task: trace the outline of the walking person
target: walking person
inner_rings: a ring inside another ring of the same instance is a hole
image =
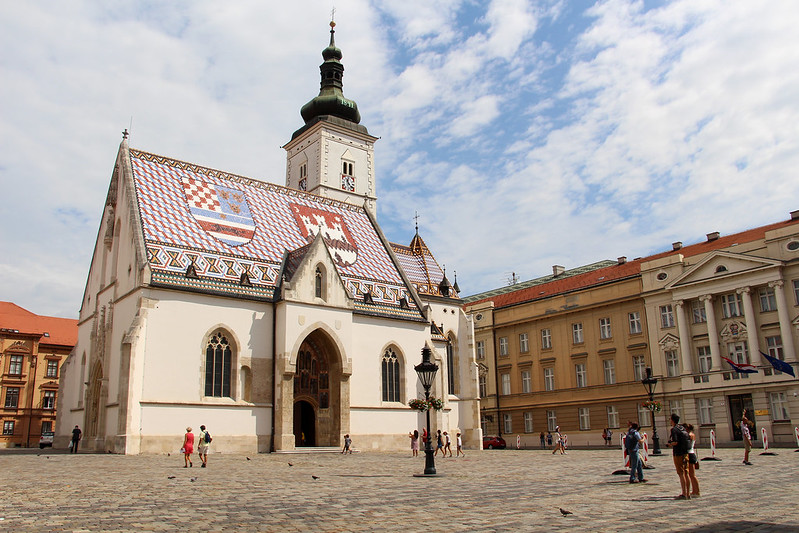
[[[344,445],[341,454],[347,454],[347,453],[351,454],[352,452],[351,448],[352,440],[349,435],[350,434],[345,434],[344,437]]]
[[[191,427],[186,427],[186,433],[184,436],[184,441],[181,449],[184,455],[184,468],[193,467],[193,464],[190,457],[193,452],[194,444],[194,435]]]
[[[566,453],[565,450],[565,446],[563,436],[560,432],[559,426],[556,426],[555,430],[556,434],[556,444],[554,449],[552,453],[554,455],[559,450],[562,455]]]
[[[72,437],[70,443],[70,453],[78,453],[78,446],[82,436],[82,433],[78,425],[76,425],[72,432]]]
[[[694,428],[692,424],[683,424],[690,438],[690,445],[688,453],[688,474],[691,490],[691,496],[692,498],[700,496],[700,492],[698,480],[695,471],[700,468],[695,448],[696,442],[696,436],[694,432]]]
[[[643,476],[643,461],[639,455],[642,438],[639,432],[639,424],[628,420],[628,431],[625,437],[625,448],[630,459],[630,474],[629,483],[633,483],[646,482]],[[638,478],[636,481],[636,473]]]
[[[690,445],[690,438],[684,427],[679,424],[680,417],[676,413],[672,413],[671,418],[671,428],[668,445],[673,451],[673,460],[678,477],[680,481],[681,489],[681,494],[674,499],[690,499],[690,484],[687,467],[688,459],[688,452]]]
[[[749,465],[753,464],[749,461],[750,452],[752,445],[750,428],[754,424],[746,417],[747,410],[743,409],[742,419],[740,423],[740,427],[742,434],[745,453],[743,463],[745,465]]]
[[[409,435],[411,442],[412,457],[417,457],[419,450],[419,434],[418,430],[414,430],[413,433],[409,433]]]
[[[449,457],[452,457],[451,450],[451,439],[449,435],[448,436],[448,432],[444,431],[443,433],[445,441],[445,443],[443,451],[443,457],[447,457],[447,452],[449,452]]]
[[[456,452],[456,456],[461,456],[462,454],[465,458],[465,453],[463,452],[462,445],[462,439],[461,434],[459,431],[456,435],[456,446],[457,450]]]
[[[547,431],[546,442],[547,440],[547,446],[552,446],[553,442],[553,437],[550,431]]]
[[[545,449],[546,447],[546,438],[544,432],[540,432],[540,445],[541,449]]]
[[[606,445],[611,447],[612,443],[612,436],[613,434],[612,429],[608,428],[606,430]]]
[[[444,447],[443,438],[441,430],[437,430],[436,441],[436,449],[434,455],[435,456],[437,456],[439,450],[441,450],[443,455],[445,456],[446,452],[444,451]]]
[[[207,455],[211,440],[210,434],[206,430],[206,426],[201,424],[200,428],[200,432],[198,435],[198,455],[202,462],[201,468],[207,468]]]

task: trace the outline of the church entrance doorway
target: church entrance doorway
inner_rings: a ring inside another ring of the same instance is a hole
[[[316,445],[315,440],[316,418],[313,406],[308,402],[304,400],[295,401],[294,408],[294,425],[295,447],[311,447]]]
[[[293,385],[294,401],[294,417],[293,430],[295,438],[295,446],[339,446],[341,423],[340,393],[341,379],[341,366],[333,344],[327,335],[321,330],[315,330],[301,344],[298,353]]]

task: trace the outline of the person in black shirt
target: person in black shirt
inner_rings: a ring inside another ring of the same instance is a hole
[[[690,499],[690,484],[687,467],[688,459],[688,448],[682,435],[685,431],[683,427],[679,424],[680,417],[676,413],[672,413],[671,418],[671,430],[669,438],[668,445],[673,451],[673,460],[681,485],[681,494],[675,499]]]
[[[72,432],[72,435],[70,449],[70,453],[78,453],[78,445],[81,438],[82,433],[78,425],[76,425]]]

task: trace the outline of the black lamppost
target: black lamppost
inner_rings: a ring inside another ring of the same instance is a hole
[[[414,367],[419,377],[425,392],[425,401],[429,403],[426,412],[427,434],[427,439],[425,443],[425,466],[424,475],[436,475],[436,470],[434,462],[433,450],[431,444],[432,436],[430,422],[429,393],[439,366],[431,361],[431,351],[429,347],[425,346],[422,350],[422,362]]]
[[[651,455],[661,455],[658,433],[657,432],[654,413],[654,393],[658,379],[653,377],[651,367],[646,367],[646,377],[641,380],[641,381],[648,393],[649,401],[649,407],[653,429],[653,441],[654,449]]]

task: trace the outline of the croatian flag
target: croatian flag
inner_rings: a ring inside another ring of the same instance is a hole
[[[779,359],[770,356],[764,352],[760,351],[761,355],[767,359],[772,365],[775,369],[779,371],[790,375],[796,377],[793,369],[791,365]]]
[[[757,373],[756,367],[750,364],[742,363],[736,363],[726,357],[722,357],[736,372],[741,373]]]

